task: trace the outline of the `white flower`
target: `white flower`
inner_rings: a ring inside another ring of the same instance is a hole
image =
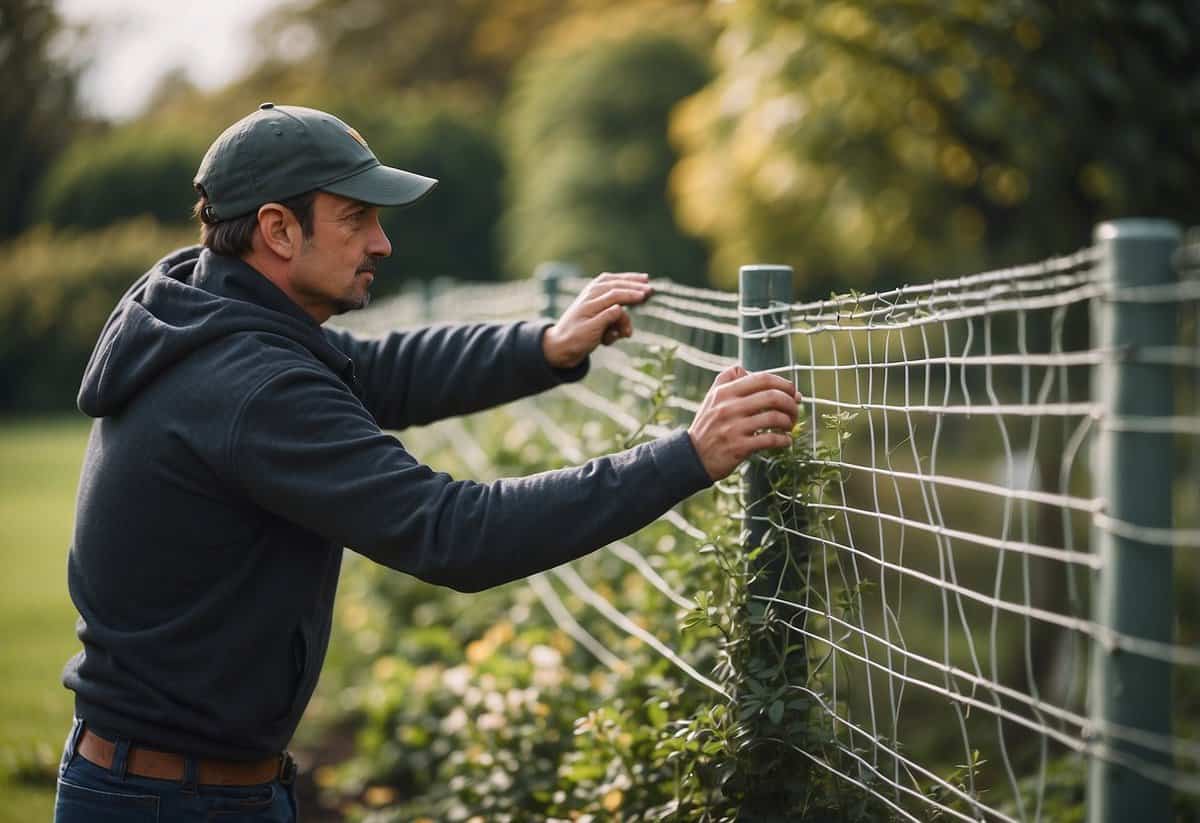
[[[501,791],[505,791],[511,787],[513,781],[510,775],[502,769],[494,769],[490,774],[489,781],[494,787]]]
[[[465,692],[469,684],[471,673],[469,668],[465,664],[444,670],[442,677],[443,685],[454,694],[461,695]]]
[[[532,675],[532,681],[535,686],[541,689],[552,690],[559,686],[562,682],[563,678],[561,673],[561,669],[554,668],[544,669],[539,668],[534,671]]]
[[[478,729],[485,732],[492,731],[497,731],[501,729],[505,726],[505,719],[503,715],[489,712],[479,716],[476,723]]]
[[[503,696],[497,692],[490,692],[485,695],[483,702],[484,706],[488,712],[495,713],[503,713],[505,710],[505,702]]]
[[[444,733],[452,735],[457,733],[463,729],[468,723],[468,717],[462,706],[457,706],[441,722],[441,729]]]
[[[556,668],[561,665],[562,659],[561,655],[557,650],[550,646],[542,644],[534,645],[530,650],[529,655],[530,661],[534,667],[541,669],[547,669]]]

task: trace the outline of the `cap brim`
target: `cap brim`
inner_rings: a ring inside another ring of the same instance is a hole
[[[378,165],[320,188],[325,191],[377,206],[400,206],[415,203],[431,191],[437,184],[438,180],[388,166]]]

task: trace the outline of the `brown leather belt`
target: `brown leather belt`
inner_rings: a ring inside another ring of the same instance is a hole
[[[247,786],[271,782],[277,778],[288,784],[294,776],[294,765],[287,753],[270,758],[249,762],[197,759],[197,784],[227,786]],[[127,760],[127,772],[132,775],[181,782],[185,776],[186,757],[180,755],[131,745]],[[90,762],[103,768],[111,768],[116,750],[115,744],[85,729],[77,745],[77,752]]]

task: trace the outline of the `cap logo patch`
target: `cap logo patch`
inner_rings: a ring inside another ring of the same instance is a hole
[[[369,148],[368,144],[359,132],[352,127],[347,126],[346,130],[349,135],[365,148]]]

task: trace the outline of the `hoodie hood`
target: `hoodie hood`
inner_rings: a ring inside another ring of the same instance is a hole
[[[180,249],[163,258],[129,288],[107,320],[85,370],[78,397],[79,410],[94,418],[117,415],[138,393],[168,369],[202,347],[226,337],[245,332],[264,332],[285,336],[305,346],[359,395],[351,359],[329,341],[321,327],[263,275],[240,259],[218,255],[197,245]]]

